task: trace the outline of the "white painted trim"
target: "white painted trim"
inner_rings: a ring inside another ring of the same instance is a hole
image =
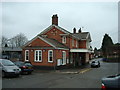
[[[51,29],[52,25],[51,25],[48,27],[39,34],[39,35],[43,34],[47,32]]]
[[[52,63],[53,61],[53,50],[48,50],[48,62]],[[52,51],[52,61],[49,60],[49,52]]]
[[[89,31],[88,34],[86,38],[90,43],[92,41],[91,38]]]
[[[64,50],[68,50],[70,49],[62,48],[55,48],[58,49]]]
[[[25,61],[29,61],[29,50],[25,50]],[[26,52],[28,52],[28,60],[26,60]]]
[[[70,49],[63,48],[59,48],[55,47],[52,43],[50,43],[43,38],[39,36],[37,36],[35,37],[31,40],[25,45],[23,46],[27,46],[28,45],[33,41],[38,38],[42,40],[56,49],[59,49],[68,50]]]
[[[51,43],[47,41],[43,38],[39,36],[38,37],[47,43],[52,46],[56,49],[59,49],[68,50],[70,49],[62,48],[58,48]]]
[[[45,34],[47,32],[53,27],[54,27],[67,34],[70,34],[70,31],[69,33],[65,31],[68,31],[58,26],[54,25],[50,25],[50,26],[40,33],[39,35]]]
[[[62,43],[65,44],[66,44],[66,36],[62,36]]]
[[[62,51],[62,56],[63,64],[61,65],[66,65],[66,56],[66,51]],[[63,52],[65,55],[65,57],[64,57],[63,56]],[[64,58],[65,58],[65,60],[63,59]]]
[[[70,49],[70,52],[90,52],[90,50],[86,49]]]
[[[34,62],[38,62],[42,62],[42,50],[35,50],[34,53]],[[36,51],[40,52],[39,51],[41,52],[41,60],[39,61],[39,52],[38,55],[38,60],[36,60]]]
[[[47,43],[55,48],[56,48],[53,44],[47,41],[43,38],[39,36],[38,36],[40,39]]]
[[[58,34],[61,36],[68,36],[70,34]]]
[[[29,41],[23,46],[21,47],[23,48],[28,45],[33,41],[38,38],[37,36],[35,37]]]

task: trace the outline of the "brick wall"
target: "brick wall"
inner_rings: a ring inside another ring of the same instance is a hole
[[[52,47],[50,45],[43,41],[38,38],[37,38],[34,40],[28,45],[26,46],[37,46],[48,47]]]
[[[85,50],[86,46],[86,40],[83,40],[79,42],[79,48],[84,48]]]
[[[46,34],[48,38],[52,38],[60,42],[62,42],[62,37],[58,34],[66,34],[54,27],[53,28],[44,34],[45,36]]]
[[[55,66],[57,63],[57,59],[62,59],[62,51],[66,51],[66,58],[69,58],[69,51],[67,50],[55,50],[54,48],[53,53],[53,62],[48,62],[48,50],[52,50],[50,49],[39,49],[39,50],[42,50],[42,62],[35,62],[34,60],[35,56],[34,58],[35,54],[35,50],[38,50],[38,49],[33,49],[29,49],[29,60],[32,64],[33,65],[38,66],[36,65],[45,66]],[[25,62],[25,48],[23,51],[23,56]],[[28,49],[27,48],[27,50],[28,50]]]

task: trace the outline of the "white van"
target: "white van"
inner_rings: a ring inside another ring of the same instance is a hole
[[[12,75],[16,76],[19,76],[21,71],[22,70],[11,61],[6,59],[0,59],[0,71],[2,71],[2,77],[9,76],[14,76]]]

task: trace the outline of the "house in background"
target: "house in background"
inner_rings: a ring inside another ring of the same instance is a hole
[[[22,62],[22,48],[20,47],[2,47],[2,56],[0,56],[4,59],[8,59],[12,61],[20,60],[19,61],[21,60]]]
[[[89,32],[82,32],[81,28],[77,33],[75,28],[74,28],[72,33],[66,30],[58,25],[58,17],[57,15],[53,15],[52,18],[52,25],[51,25],[31,40],[24,45],[22,50],[23,54],[24,61],[29,61],[33,64],[32,65],[39,67],[57,68],[58,67],[79,66],[83,65],[89,62],[89,60],[91,53],[90,47],[91,37]]]

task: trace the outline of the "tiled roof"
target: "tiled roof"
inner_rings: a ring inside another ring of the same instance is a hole
[[[86,39],[89,33],[90,32],[82,32],[80,33],[75,33],[71,34],[73,35],[77,38],[82,39]]]
[[[72,35],[80,40],[83,40],[90,39],[91,42],[91,40],[90,33],[88,32],[83,32],[79,33],[72,33]]]
[[[2,51],[22,51],[22,48],[18,47],[2,47]]]
[[[45,47],[33,46],[29,46],[31,47],[26,47],[26,49],[54,49],[54,47]]]
[[[73,37],[74,38],[78,39],[79,40],[84,40],[89,39],[91,41],[90,33],[88,32],[75,33],[71,33],[68,31],[64,29],[59,26],[52,24],[54,25],[51,25],[47,28],[44,30],[39,34],[27,43],[23,46],[23,48],[29,44],[34,40],[39,37],[40,39],[44,41],[50,45],[54,48],[58,48],[69,49],[69,47],[68,47],[54,39],[50,38],[47,38],[44,34],[50,30],[52,30],[50,29],[54,27],[60,30],[66,34],[64,35],[69,35]],[[43,48],[42,46],[41,48]],[[45,48],[45,47],[44,46],[44,48]]]
[[[68,47],[54,39],[50,38],[48,38],[44,37],[38,36],[43,39],[47,42],[52,45],[56,48],[60,48],[69,49]]]
[[[87,39],[89,32],[87,32],[75,33],[75,34],[70,32],[59,26],[52,24],[54,25],[51,25],[47,28],[44,30],[39,34],[37,35],[42,35],[46,33],[48,31],[53,27],[55,27],[67,34],[70,35],[75,38],[79,40],[83,39]]]

